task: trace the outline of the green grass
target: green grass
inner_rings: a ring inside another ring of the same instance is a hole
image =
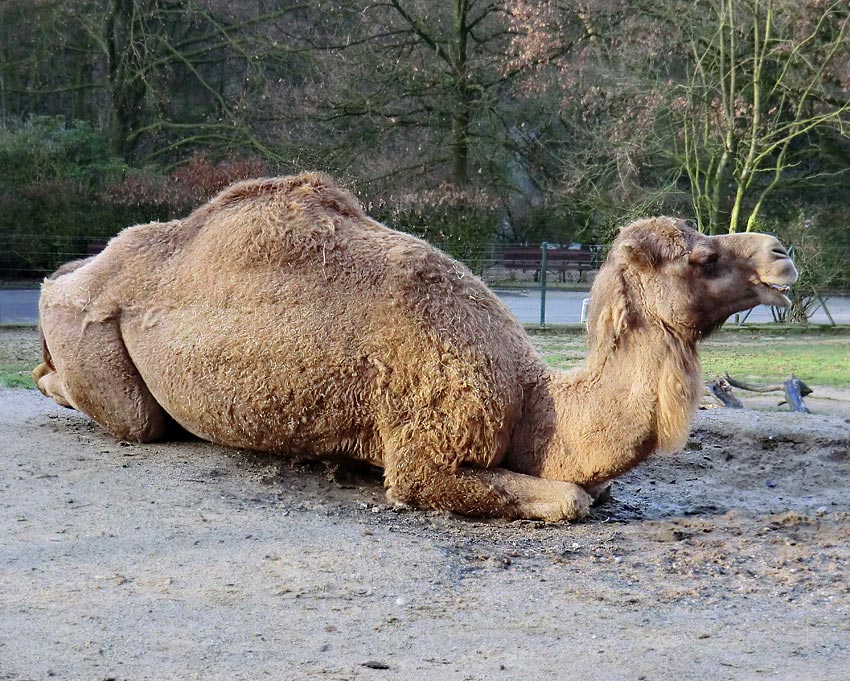
[[[840,388],[850,388],[850,330],[808,330],[804,333],[793,329],[785,330],[775,326],[763,329],[748,329],[724,330],[701,345],[700,350],[705,378],[710,380],[725,371],[737,379],[753,382],[776,383],[786,379],[793,373],[812,387],[817,385]],[[35,388],[29,372],[41,361],[38,334],[33,330],[0,329],[0,387]],[[564,369],[583,363],[587,350],[583,329],[576,327],[567,329],[528,329],[532,341],[551,366]]]
[[[711,379],[725,371],[735,378],[774,383],[787,379],[792,373],[811,386],[818,385],[850,389],[850,338],[821,338],[796,336],[789,338],[750,338],[743,342],[739,340],[710,339],[700,348],[705,377]]]
[[[818,385],[841,388],[850,388],[850,334],[838,334],[833,331],[783,332],[775,328],[764,331],[740,330],[723,331],[701,344],[700,350],[705,378],[709,381],[725,371],[737,379],[765,383],[778,383],[788,378],[792,373],[811,386]],[[531,339],[550,366],[565,369],[573,367],[583,362],[587,350],[583,333],[573,330],[539,332],[529,329]]]
[[[28,367],[20,365],[0,365],[0,387],[5,388],[35,388],[31,375],[31,371],[33,367]]]
[[[41,345],[37,329],[30,327],[0,327],[0,387],[7,388],[36,388],[31,377],[31,370],[41,362]]]

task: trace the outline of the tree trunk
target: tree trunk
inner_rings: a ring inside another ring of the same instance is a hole
[[[468,95],[465,88],[458,87],[458,96],[452,118],[452,142],[451,146],[452,160],[452,182],[457,186],[466,186],[469,181],[469,139],[468,141],[470,118]]]
[[[148,45],[147,29],[143,16],[145,8],[141,6],[144,0],[112,0],[110,13],[106,22],[106,35],[111,103],[109,138],[112,150],[130,163],[133,159],[135,150],[132,134],[141,127],[144,118],[147,89],[144,69],[147,61]],[[156,6],[156,0],[152,0],[152,6]]]
[[[469,155],[470,97],[467,63],[467,50],[468,28],[467,24],[468,0],[455,0],[454,37],[452,48],[452,58],[455,83],[455,95],[453,103],[451,140],[452,172],[452,181],[457,186],[466,186],[469,181]]]

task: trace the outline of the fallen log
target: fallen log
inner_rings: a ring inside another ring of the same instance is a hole
[[[728,382],[730,386],[753,392],[768,392],[781,391],[785,390],[785,383],[765,386],[756,386],[742,382],[732,378],[727,372],[723,372],[722,378]],[[813,392],[806,384],[798,379],[792,373],[791,380],[799,381],[800,387],[800,394],[805,397]]]
[[[743,405],[733,394],[729,380],[723,376],[719,376],[712,381],[705,385],[707,389],[724,407],[738,409],[743,409]]]
[[[787,403],[792,411],[803,413],[811,413],[803,401],[803,397],[813,393],[811,388],[793,374],[789,379],[780,384],[764,386],[757,386],[744,383],[733,378],[726,372],[715,381],[724,380],[729,386],[752,392],[757,392],[761,393],[783,391],[786,399],[778,404]],[[731,394],[731,387],[729,393]]]

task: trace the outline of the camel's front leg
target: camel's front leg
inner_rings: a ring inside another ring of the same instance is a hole
[[[421,449],[415,452],[389,452],[385,460],[385,480],[388,498],[392,501],[427,508],[452,511],[464,515],[521,519],[540,519],[550,521],[579,520],[588,514],[593,499],[583,488],[572,483],[542,479],[501,468],[484,469],[466,468],[451,470],[439,465],[430,457],[423,457]]]
[[[506,469],[494,468],[474,472],[480,480],[495,488],[498,487],[507,492],[516,500],[517,518],[536,519],[551,521],[567,520],[572,521],[587,517],[593,498],[582,487],[573,483],[544,479],[514,472]]]

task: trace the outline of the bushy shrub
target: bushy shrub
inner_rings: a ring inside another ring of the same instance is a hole
[[[81,120],[67,126],[62,118],[35,117],[23,124],[0,127],[0,278],[38,277],[48,273],[62,263],[86,254],[90,246],[107,240],[128,225],[183,216],[234,181],[264,174],[265,167],[253,159],[231,158],[216,162],[205,156],[194,156],[185,164],[165,173],[152,169],[132,169],[111,153],[103,136]]]
[[[493,238],[499,229],[500,217],[494,198],[483,191],[460,189],[452,185],[445,185],[439,189],[405,193],[367,204],[368,211],[377,219],[394,228],[422,238],[437,246],[478,272],[488,264]]]
[[[67,126],[62,117],[39,116],[31,118],[22,125],[0,127],[0,188],[7,190],[51,180],[62,179],[83,189],[107,184],[120,177],[126,169],[125,163],[110,152],[105,140],[85,121],[77,121]]]
[[[777,225],[774,231],[788,248],[799,274],[799,279],[792,288],[790,297],[792,302],[791,310],[779,312],[784,321],[804,323],[831,292],[850,289],[850,269],[848,265],[850,246],[847,242],[846,216],[839,216],[834,208],[813,208],[808,214],[802,212],[793,220]]]
[[[104,140],[85,121],[66,126],[63,119],[52,117],[35,117],[20,125],[0,128],[0,254],[0,269],[5,277],[37,276],[50,270],[62,262],[85,253],[88,239],[110,236],[120,215],[115,215],[112,207],[101,205],[97,198],[99,189],[118,179],[126,169],[124,163],[111,154]]]
[[[121,180],[108,187],[101,197],[104,202],[143,210],[169,218],[180,217],[207,201],[229,185],[240,180],[259,177],[267,174],[267,167],[262,161],[252,158],[230,157],[216,162],[205,154],[196,154],[189,158],[188,162],[175,168],[165,175],[154,169],[129,170]]]

